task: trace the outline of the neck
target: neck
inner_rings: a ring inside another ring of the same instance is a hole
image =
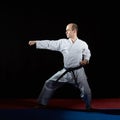
[[[73,38],[71,38],[71,41],[74,43],[77,39],[77,37]]]
[[[74,43],[76,40],[75,39],[71,39],[72,42]]]

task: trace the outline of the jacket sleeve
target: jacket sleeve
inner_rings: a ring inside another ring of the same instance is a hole
[[[91,52],[90,49],[89,49],[87,44],[85,42],[83,52],[84,59],[88,60],[89,61],[91,56]]]
[[[40,40],[42,41],[39,40],[37,41],[36,42],[36,48],[39,49],[45,49],[52,50],[59,51],[60,49],[61,40]]]

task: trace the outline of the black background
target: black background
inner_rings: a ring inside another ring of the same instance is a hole
[[[1,51],[0,56],[0,68],[1,72],[0,83],[0,98],[8,97],[9,98],[18,97],[20,98],[37,97],[45,81],[46,80],[63,67],[62,55],[58,52],[46,50],[39,50],[35,49],[35,46],[29,46],[28,43],[29,40],[40,39],[51,39],[55,40],[61,38],[65,38],[65,31],[66,25],[70,22],[74,22],[78,24],[79,30],[78,37],[84,40],[88,43],[92,56],[89,64],[86,68],[86,73],[88,77],[88,81],[92,90],[93,98],[120,97],[119,88],[119,68],[118,66],[119,62],[118,43],[117,31],[118,23],[118,19],[117,12],[105,6],[101,7],[96,6],[95,8],[91,7],[82,9],[74,9],[70,7],[61,10],[62,6],[55,9],[51,10],[51,8],[43,7],[43,9],[38,6],[16,6],[12,5],[2,4],[0,14],[0,24],[1,34],[0,45]],[[78,91],[67,84],[66,86],[60,89],[55,93],[54,97],[66,97],[64,98],[73,97],[78,97],[79,95]]]

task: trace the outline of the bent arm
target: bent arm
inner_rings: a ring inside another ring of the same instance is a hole
[[[83,52],[83,59],[80,64],[84,65],[88,64],[91,56],[91,52],[90,49],[89,49],[87,44],[85,44]]]

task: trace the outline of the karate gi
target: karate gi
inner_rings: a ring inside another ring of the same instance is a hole
[[[57,51],[61,52],[63,54],[64,68],[59,71],[47,80],[46,80],[42,90],[38,98],[38,103],[40,104],[47,105],[49,101],[49,100],[52,96],[56,89],[57,89],[63,86],[66,82],[72,84],[80,90],[80,97],[85,101],[86,107],[90,107],[91,101],[91,90],[88,83],[86,74],[85,73],[84,67],[82,67],[73,71],[68,72],[57,81],[57,80],[66,70],[66,68],[73,68],[79,66],[80,66],[80,62],[82,61],[84,55],[84,59],[87,59],[89,62],[91,55],[91,53],[86,42],[78,38],[77,39],[74,43],[69,39],[50,40],[37,40],[36,43],[36,48],[39,49],[46,49],[50,50]],[[76,84],[75,80],[76,78],[77,82]],[[74,75],[73,73],[74,71]]]

